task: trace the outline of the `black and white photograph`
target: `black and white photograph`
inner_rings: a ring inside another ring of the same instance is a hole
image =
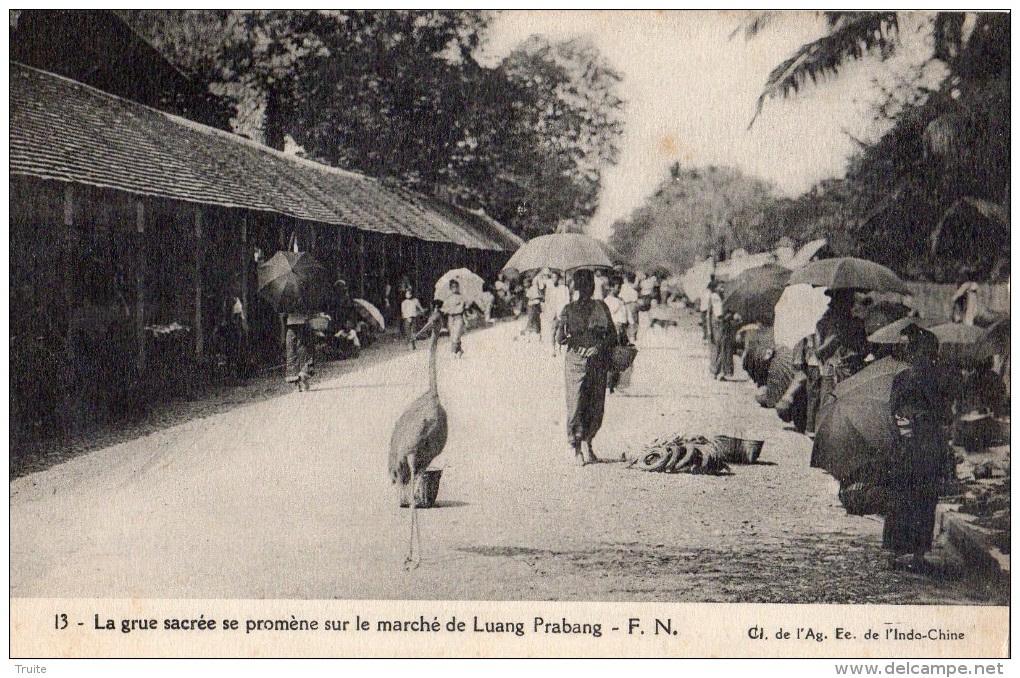
[[[1008,658],[1010,587],[1010,11],[803,11],[10,9],[9,16],[9,541],[12,657],[201,656],[244,656],[343,657],[361,631],[360,656],[418,656],[424,635],[449,637],[445,656],[874,657]]]

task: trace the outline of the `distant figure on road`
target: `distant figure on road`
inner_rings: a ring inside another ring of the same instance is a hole
[[[540,276],[536,276],[529,283],[525,294],[526,298],[526,324],[522,334],[529,342],[535,336],[541,337],[541,313],[543,298],[543,292],[540,285]]]
[[[443,302],[440,310],[447,317],[447,326],[450,334],[451,344],[451,352],[458,358],[462,357],[464,353],[461,342],[465,329],[465,315],[468,305],[466,300],[460,293],[460,286],[458,280],[450,280],[449,286],[450,294]]]
[[[561,284],[559,274],[553,271],[545,287],[541,318],[542,329],[544,333],[548,334],[548,341],[552,346],[552,353],[555,358],[559,352],[559,346],[556,336],[556,329],[561,319],[562,311],[570,301],[570,292],[565,282]]]
[[[622,277],[615,275],[610,278],[608,293],[604,301],[609,311],[615,327],[618,345],[630,345],[628,330],[629,325],[626,305],[620,297],[622,282]],[[608,389],[610,393],[614,392],[620,380],[620,373],[611,368],[608,375]]]
[[[301,313],[288,313],[286,320],[286,382],[296,384],[298,392],[309,390],[309,380],[312,373],[313,357],[313,348],[309,331],[307,314]]]
[[[579,297],[563,309],[561,322],[557,331],[557,341],[566,346],[565,364],[566,418],[568,442],[572,453],[584,465],[598,461],[592,446],[593,439],[600,428],[604,414],[610,351],[617,342],[616,332],[609,309],[603,301],[593,299],[594,279],[591,271],[579,270],[573,274],[572,287]]]
[[[415,336],[418,330],[417,329],[418,318],[425,313],[419,298],[414,297],[412,290],[409,288],[404,291],[404,298],[401,304],[401,334],[407,340],[411,350],[416,350]]]
[[[908,342],[911,367],[897,375],[892,384],[890,406],[899,434],[899,453],[894,457],[891,475],[890,501],[883,528],[883,547],[891,551],[894,564],[920,569],[925,565],[924,556],[931,547],[934,532],[939,483],[945,473],[950,453],[945,434],[945,425],[950,419],[948,404],[943,397],[944,390],[934,361],[938,350],[938,340],[934,334],[913,324],[902,331]],[[906,555],[912,555],[912,560],[905,562],[901,559]]]
[[[629,343],[634,344],[637,339],[637,332],[639,305],[639,295],[636,285],[636,275],[632,272],[628,272],[624,274],[624,279],[618,295],[625,305],[627,313],[627,332]]]

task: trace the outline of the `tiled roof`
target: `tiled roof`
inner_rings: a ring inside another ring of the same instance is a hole
[[[87,184],[140,194],[213,205],[270,211],[306,220],[456,244],[475,249],[514,251],[522,242],[519,237],[487,217],[368,177],[284,154],[244,138],[128,101],[66,78],[12,62],[10,72],[10,173]]]

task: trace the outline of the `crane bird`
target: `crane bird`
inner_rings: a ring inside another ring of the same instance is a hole
[[[429,388],[426,392],[411,402],[395,423],[391,438],[389,460],[389,474],[392,482],[401,486],[401,492],[406,493],[412,513],[411,522],[411,540],[405,565],[416,565],[420,560],[420,536],[417,523],[417,478],[444,449],[448,434],[447,414],[439,399],[436,362],[438,341],[442,317],[438,310],[434,309],[427,323],[416,336],[431,332],[428,363]],[[416,561],[415,554],[416,539],[418,544]]]

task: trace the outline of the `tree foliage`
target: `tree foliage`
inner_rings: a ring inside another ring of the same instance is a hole
[[[662,182],[646,202],[629,216],[614,223],[610,243],[638,267],[644,269],[661,266],[673,271],[683,271],[698,260],[711,253],[723,254],[738,247],[757,252],[772,245],[775,236],[764,218],[764,208],[772,199],[772,186],[731,167],[684,168],[677,163],[670,168],[670,176]]]
[[[823,182],[817,189],[795,200],[779,201],[769,207],[770,218],[780,230],[828,236],[837,253],[864,256],[885,264],[911,278],[950,282],[1008,276],[1009,250],[1008,226],[1010,157],[1009,103],[1010,17],[1005,13],[962,13],[940,12],[931,14],[932,60],[943,61],[949,73],[939,88],[906,98],[906,104],[897,108],[891,128],[875,144],[864,146],[850,163],[844,180]],[[829,13],[830,35],[800,48],[795,55],[808,55],[795,65],[792,58],[774,69],[758,106],[771,96],[787,96],[796,92],[799,86],[825,72],[834,73],[843,62],[875,52],[880,58],[895,46],[897,18],[892,12]],[[852,33],[856,48],[838,49],[827,39],[843,30],[843,41]],[[876,31],[880,28],[883,36],[879,45]],[[760,33],[763,26],[756,24],[753,32]]]
[[[312,11],[225,11],[136,12],[131,20],[143,26],[168,55],[207,81],[235,93],[254,93],[264,114],[263,138],[281,149],[287,135],[311,158],[441,195],[470,208],[480,208],[526,237],[588,220],[597,207],[602,168],[616,159],[616,141],[622,130],[621,101],[615,92],[620,78],[592,45],[579,41],[554,44],[540,38],[529,39],[495,66],[482,65],[475,57],[492,16],[489,12],[428,10]]]

